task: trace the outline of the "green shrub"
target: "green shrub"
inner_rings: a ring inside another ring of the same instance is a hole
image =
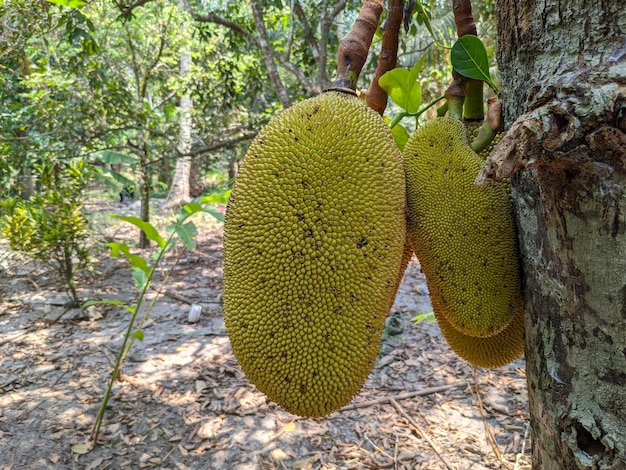
[[[75,273],[87,266],[89,259],[89,253],[86,246],[89,226],[83,210],[83,192],[88,176],[88,171],[83,161],[76,163],[62,163],[39,165],[34,168],[37,180],[38,194],[27,200],[15,197],[5,199],[0,205],[0,234],[9,241],[11,249],[24,254],[53,268],[64,284],[72,306],[80,306],[80,301],[75,288]]]

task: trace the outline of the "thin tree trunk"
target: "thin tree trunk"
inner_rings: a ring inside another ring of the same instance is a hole
[[[151,178],[150,163],[147,152],[148,151],[146,139],[146,133],[142,131],[141,141],[142,141],[139,170],[141,179],[139,186],[140,202],[140,213],[139,215],[142,220],[148,222],[150,221],[150,205],[151,183]],[[145,233],[142,229],[140,232],[139,245],[140,250],[150,247],[150,241]]]
[[[533,469],[626,469],[626,216],[626,123],[623,117],[626,112],[626,10],[623,0],[592,2],[585,0],[495,0],[498,17],[498,60],[502,81],[505,118],[509,133],[491,157],[489,173],[497,177],[513,176],[512,183],[525,283],[526,362],[532,432]]]
[[[229,156],[228,167],[228,178],[229,180],[233,180],[238,175],[239,169],[239,165],[236,157],[234,154]]]
[[[177,158],[171,186],[168,196],[165,203],[165,208],[179,207],[191,201],[190,192],[191,164],[191,157],[187,156]],[[191,149],[192,119],[192,113],[193,103],[190,93],[186,91],[180,97],[179,139],[178,146],[180,154],[187,154]],[[192,59],[188,44],[185,43],[182,47],[179,67],[181,80],[190,74],[192,63]],[[185,37],[186,31],[184,19],[179,33]],[[184,6],[181,1],[179,8],[184,12]]]

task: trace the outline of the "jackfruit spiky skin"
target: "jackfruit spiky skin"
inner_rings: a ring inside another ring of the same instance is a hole
[[[407,177],[407,198],[409,214],[409,231],[414,250],[426,276],[433,308],[439,310],[453,327],[465,335],[475,337],[490,337],[502,331],[522,308],[518,255],[514,222],[508,184],[490,182],[480,188],[473,184],[484,160],[470,148],[465,127],[459,120],[443,116],[429,122],[417,130],[407,143],[404,154]]]
[[[327,92],[294,105],[270,121],[250,146],[231,194],[224,227],[224,308],[225,322],[235,355],[247,376],[266,395],[293,414],[310,417],[322,417],[346,404],[363,385],[375,361],[386,317],[393,302],[405,241],[405,181],[402,157],[384,121],[357,98],[335,92]]]
[[[392,312],[392,309],[402,280],[407,267],[414,253],[413,249],[408,237],[408,232],[405,232],[406,237],[401,259],[399,270],[394,284],[393,293],[390,297],[387,311],[389,316]]]
[[[440,311],[434,310],[438,324],[447,342],[456,354],[476,367],[495,368],[503,366],[515,360],[524,353],[524,336],[523,311],[519,310],[509,324],[500,332],[493,336],[485,338],[479,338],[465,335],[454,328]]]

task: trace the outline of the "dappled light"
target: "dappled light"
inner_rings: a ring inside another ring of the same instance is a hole
[[[488,469],[497,465],[484,432],[483,422],[469,383],[473,382],[471,368],[451,352],[434,323],[411,324],[410,318],[430,308],[418,262],[411,261],[393,310],[402,330],[386,333],[372,374],[349,405],[325,419],[303,419],[287,413],[260,393],[246,378],[233,355],[224,326],[220,304],[221,282],[221,230],[209,229],[200,236],[197,249],[186,254],[167,286],[168,290],[203,306],[199,323],[187,323],[188,304],[166,295],[159,298],[144,327],[144,341],[136,341],[122,369],[121,380],[115,383],[99,438],[99,446],[86,455],[72,454],[71,446],[84,442],[91,431],[130,313],[111,306],[101,306],[102,318],[46,322],[43,299],[51,294],[40,288],[36,302],[19,302],[15,293],[2,301],[5,306],[0,314],[0,437],[0,453],[18,468],[70,467],[93,468],[233,468],[237,465],[264,466],[299,465],[303,468],[357,468],[396,462],[431,469],[443,468],[441,459],[404,417],[386,400],[391,397],[426,430],[447,462]],[[503,369],[477,372],[489,423],[506,458],[511,462],[522,449],[527,423],[522,360]],[[108,259],[101,269],[108,274],[80,286],[83,294],[99,292],[105,285],[110,293],[131,292],[129,270]],[[431,387],[444,387],[438,392],[402,399],[402,395]],[[21,269],[42,275],[33,265]],[[11,270],[5,272],[5,280],[15,279]]]

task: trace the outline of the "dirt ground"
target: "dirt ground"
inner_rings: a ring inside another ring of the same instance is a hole
[[[222,267],[222,228],[208,225],[201,228],[196,250],[184,253],[167,286],[168,295],[159,296],[144,327],[145,338],[136,342],[123,368],[122,381],[116,382],[106,413],[99,446],[87,454],[75,452],[88,439],[128,324],[129,312],[114,306],[92,307],[88,313],[64,309],[64,295],[50,271],[9,252],[6,244],[0,244],[0,470],[35,469],[313,469],[523,469],[529,453],[527,396],[523,359],[497,370],[475,370],[451,352],[435,323],[414,324],[410,319],[431,309],[422,274],[415,257],[409,265],[392,311],[394,317],[385,333],[377,363],[365,385],[349,405],[324,419],[302,419],[289,414],[258,391],[246,378],[234,358],[224,326],[221,305]],[[79,279],[82,298],[113,298],[131,302],[137,295],[126,260],[113,260],[103,251],[93,265],[94,272]],[[110,240],[130,242],[136,235],[133,230],[108,225],[99,235]],[[203,307],[198,323],[188,323],[189,301]],[[479,386],[487,429],[477,400],[475,381]],[[132,210],[112,204],[101,212]],[[165,259],[165,267],[173,265],[174,251]]]

